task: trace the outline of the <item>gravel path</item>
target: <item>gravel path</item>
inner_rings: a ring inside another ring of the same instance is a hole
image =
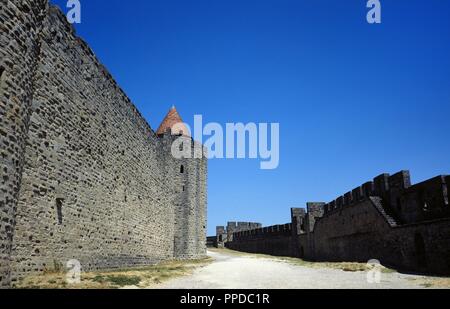
[[[175,279],[158,286],[163,289],[290,289],[319,289],[342,288],[348,289],[361,288],[367,289],[392,288],[425,288],[420,285],[420,280],[413,281],[424,277],[395,273],[382,273],[381,284],[368,284],[366,277],[366,272],[347,272],[340,270],[325,268],[313,268],[294,265],[276,259],[264,258],[257,258],[251,255],[239,256],[227,253],[207,252],[214,259],[212,263],[204,267],[196,269],[192,275]]]

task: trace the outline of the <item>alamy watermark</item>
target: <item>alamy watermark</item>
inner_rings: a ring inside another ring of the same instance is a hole
[[[366,6],[369,10],[366,16],[367,22],[370,24],[381,24],[381,4],[380,0],[368,0]],[[73,24],[77,24],[81,23],[81,4],[80,0],[68,0],[66,6],[69,10],[67,13],[67,19],[69,23]]]
[[[200,158],[204,156],[210,159],[261,159],[260,168],[264,170],[276,169],[279,165],[280,156],[279,151],[279,132],[280,128],[278,123],[250,123],[246,124],[240,123],[227,123],[224,128],[219,123],[209,123],[203,126],[202,121],[202,117],[198,115],[194,117],[194,132],[193,136],[194,140],[204,145],[207,151],[205,153],[203,148],[196,144],[194,153],[191,152],[190,147],[184,147],[187,143],[185,139],[181,138],[173,144],[172,151],[172,155],[176,158]],[[368,0],[366,5],[369,10],[366,17],[368,24],[381,24],[381,5],[380,0]],[[72,24],[77,23],[81,23],[81,4],[80,0],[68,0],[66,6],[68,8],[67,17],[68,22]],[[269,125],[270,127],[270,137],[269,134]],[[207,137],[204,142],[204,137]]]
[[[368,23],[371,24],[380,24],[381,22],[381,5],[380,0],[369,0],[367,3],[367,8],[370,9],[367,14],[366,18]]]
[[[67,13],[67,21],[72,24],[80,24],[81,22],[81,2],[78,0],[68,0],[66,6],[69,10]]]
[[[66,275],[66,282],[69,284],[80,284],[81,282],[81,264],[78,260],[74,259],[70,260],[65,264],[68,270],[68,271]]]
[[[260,159],[260,168],[264,170],[271,170],[275,169],[279,166],[280,158],[280,127],[279,123],[246,123],[226,123],[225,127],[218,123],[211,123],[203,124],[203,117],[200,115],[194,115],[194,130],[192,131],[188,125],[184,124],[189,132],[193,132],[192,136],[196,143],[192,144],[192,139],[181,136],[173,142],[171,150],[173,157],[179,159],[188,158],[199,158],[206,157],[209,159]],[[176,133],[176,129],[171,131]]]
[[[367,268],[369,269],[366,275],[367,281],[367,283],[372,284],[380,284],[381,282],[381,276],[382,272],[381,271],[383,267],[380,262],[380,261],[376,259],[372,259],[367,262]]]

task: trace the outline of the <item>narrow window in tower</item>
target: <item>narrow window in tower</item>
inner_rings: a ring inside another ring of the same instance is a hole
[[[65,199],[59,198],[58,199],[57,197],[56,202],[57,218],[59,226],[60,225],[62,225],[63,221],[63,217],[62,208],[64,200]]]
[[[4,75],[5,71],[4,67],[0,66],[0,94],[2,94],[4,86]]]
[[[182,164],[180,168],[180,173],[183,174],[184,172],[184,167]]]
[[[397,197],[397,210],[400,211],[402,210],[401,200],[400,196],[398,199]]]
[[[183,192],[185,192],[185,186],[182,187]]]

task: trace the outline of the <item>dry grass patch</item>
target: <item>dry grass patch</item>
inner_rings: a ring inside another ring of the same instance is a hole
[[[206,265],[213,260],[209,258],[186,261],[170,261],[151,266],[134,268],[118,269],[104,271],[81,273],[81,284],[67,284],[66,279],[66,274],[60,270],[48,271],[43,274],[26,277],[18,282],[14,287],[20,289],[115,289],[128,287],[141,288],[147,288],[159,284],[172,278],[191,274],[194,269]]]
[[[425,277],[421,278],[418,278],[408,279],[417,283],[421,286],[426,288],[439,289],[449,289],[450,287],[450,278],[446,277]]]

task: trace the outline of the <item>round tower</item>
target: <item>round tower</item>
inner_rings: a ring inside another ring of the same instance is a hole
[[[156,133],[163,140],[163,144],[167,154],[165,160],[168,167],[168,171],[166,178],[170,202],[174,209],[174,258],[179,259],[194,259],[202,257],[206,255],[206,157],[195,158],[194,154],[197,149],[203,149],[201,145],[193,142],[188,129],[182,120],[175,107],[172,107],[162,122]],[[181,157],[173,155],[172,148],[176,149],[185,154]]]

